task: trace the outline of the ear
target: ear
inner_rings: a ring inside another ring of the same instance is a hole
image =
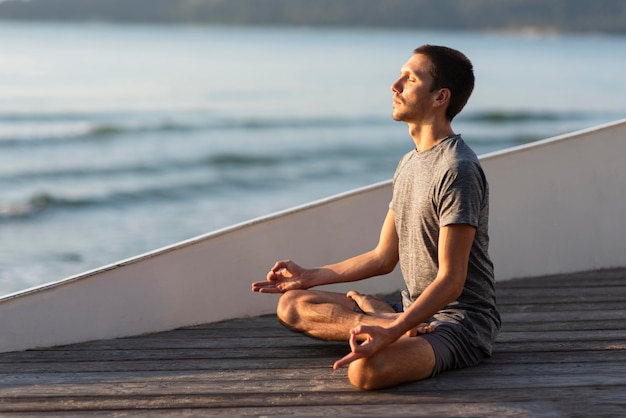
[[[436,107],[445,106],[448,104],[451,96],[451,93],[449,89],[445,88],[442,88],[435,92],[435,96],[434,103]]]

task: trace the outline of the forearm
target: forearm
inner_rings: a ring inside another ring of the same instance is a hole
[[[439,269],[436,277],[404,314],[398,317],[396,322],[392,326],[396,332],[403,333],[430,319],[434,314],[459,297],[463,291],[468,270],[469,256],[475,233],[475,228],[469,225],[458,224],[441,228],[438,245],[438,253]]]
[[[389,210],[383,224],[377,246],[372,250],[337,263],[315,268],[305,269],[290,260],[277,261],[268,274],[266,281],[252,283],[252,290],[264,293],[283,293],[289,290],[298,289],[308,289],[313,287],[337,283],[351,282],[391,272],[395,267],[398,261],[398,239],[395,229],[393,211]]]
[[[389,327],[391,331],[399,337],[405,333],[415,328],[420,324],[425,322],[450,303],[457,299],[462,292],[464,280],[448,276],[443,276],[435,279],[406,311],[395,320]]]
[[[312,285],[310,287],[339,283],[351,282],[389,273],[393,270],[398,260],[386,258],[377,248],[370,251],[337,263],[307,270],[308,282]]]
[[[337,263],[328,265],[315,269],[309,270],[311,277],[310,281],[311,287],[329,284],[351,282],[379,275],[390,273],[395,267],[398,261],[398,237],[395,229],[394,214],[390,209],[387,214],[380,233],[379,241],[375,248],[369,251]]]

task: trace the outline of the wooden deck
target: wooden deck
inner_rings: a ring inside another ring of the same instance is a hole
[[[234,320],[132,338],[98,341],[48,349],[0,354],[0,415],[115,416],[277,416],[335,416],[548,417],[626,417],[626,269],[502,282],[498,284],[498,299],[504,322],[493,358],[472,369],[444,373],[436,378],[383,391],[367,392],[354,389],[347,380],[345,370],[332,372],[332,362],[347,352],[347,344],[321,342],[288,332],[271,316]]]

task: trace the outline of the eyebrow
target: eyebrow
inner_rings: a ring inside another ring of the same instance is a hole
[[[416,72],[411,69],[408,68],[404,66],[400,69],[400,74],[403,75],[412,75],[418,78],[422,79],[424,74],[423,72]]]

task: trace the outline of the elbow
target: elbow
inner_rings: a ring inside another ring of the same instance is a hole
[[[449,276],[444,280],[446,292],[448,296],[449,302],[450,303],[456,300],[460,297],[463,292],[465,285],[465,275],[460,276]]]
[[[370,254],[372,257],[373,264],[372,265],[375,270],[374,275],[383,275],[391,273],[395,268],[399,260],[398,252],[392,252],[381,250],[379,246],[370,252]]]
[[[454,301],[458,299],[461,295],[464,289],[464,285],[457,285],[452,289],[452,293],[453,295],[451,299],[451,301]]]
[[[395,268],[395,264],[388,264],[390,265],[385,265],[381,270],[381,274],[383,275],[391,273]]]
[[[383,258],[380,260],[379,269],[381,275],[388,274],[392,272],[395,268],[397,264],[398,260],[390,257],[388,258]]]

